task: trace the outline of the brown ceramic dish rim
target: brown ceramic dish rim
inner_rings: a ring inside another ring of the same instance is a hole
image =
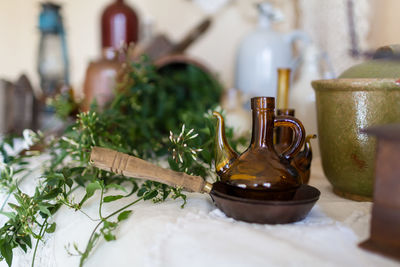
[[[219,192],[217,188],[213,188],[213,189],[210,194],[216,195],[216,196],[238,202],[259,205],[283,206],[304,205],[302,204],[312,203],[318,201],[319,198],[321,193],[320,193],[319,189],[309,185],[304,184],[303,183],[298,190],[302,189],[305,190],[312,190],[315,192],[315,196],[311,198],[292,200],[269,200],[249,199],[241,197],[233,196],[220,192]],[[221,182],[217,182],[213,185],[217,185],[217,183],[223,183]]]
[[[335,79],[315,80],[311,83],[314,89],[317,91],[333,90],[338,91],[387,91],[400,90],[400,83],[399,79],[389,78],[343,78]]]

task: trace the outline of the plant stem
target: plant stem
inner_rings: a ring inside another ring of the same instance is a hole
[[[101,189],[101,194],[99,208],[99,216],[103,221],[102,212],[103,196],[104,194],[104,184]]]
[[[79,265],[79,267],[82,267],[84,262],[90,251],[88,250],[90,246],[90,244],[99,226],[105,221],[111,217],[115,215],[124,210],[140,201],[145,197],[143,196],[138,199],[128,204],[114,212],[107,216],[100,222],[96,225],[91,234],[87,244],[85,250],[82,254]]]
[[[42,232],[45,227],[46,229],[48,224],[47,221],[48,218],[46,218],[43,224],[40,229],[39,235],[39,239],[38,237],[37,239],[34,250],[32,261],[31,267],[34,267],[34,264],[36,256],[37,250],[41,235],[42,235]]]
[[[8,200],[13,192],[14,191],[10,191],[7,196],[2,205],[0,209],[0,211],[3,211],[4,208],[8,201]]]

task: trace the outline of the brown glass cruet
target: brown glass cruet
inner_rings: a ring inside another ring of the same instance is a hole
[[[218,113],[214,111],[214,115],[218,120],[216,139],[216,170],[222,181],[241,189],[251,190],[260,193],[259,196],[267,192],[283,192],[294,191],[302,184],[300,175],[296,169],[290,163],[291,159],[299,152],[304,143],[305,138],[303,125],[296,118],[285,116],[275,116],[275,99],[272,97],[256,97],[251,99],[252,117],[253,122],[251,143],[246,151],[239,155],[230,147],[225,138],[224,125],[222,116]],[[273,140],[275,127],[290,127],[294,133],[293,141],[283,154],[278,154],[275,149]]]
[[[291,161],[291,165],[297,169],[299,173],[304,184],[308,184],[310,177],[310,171],[313,154],[312,155],[311,139],[315,139],[317,137],[314,133],[306,136],[304,144],[304,149],[297,154]],[[293,139],[293,132],[291,128],[285,127],[277,127],[276,132],[276,138],[275,149],[278,153],[282,153],[288,149]],[[293,117],[295,116],[295,109],[277,109],[277,115],[279,116],[283,115]]]

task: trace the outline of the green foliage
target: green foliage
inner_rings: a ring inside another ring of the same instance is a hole
[[[158,72],[153,66],[146,63],[133,63],[126,66],[125,74],[117,89],[115,98],[108,107],[100,112],[94,105],[90,111],[78,114],[75,123],[69,126],[61,137],[47,140],[48,153],[51,157],[32,196],[27,195],[19,190],[14,175],[26,166],[24,156],[12,157],[7,154],[3,143],[0,147],[0,153],[8,168],[2,168],[0,186],[14,193],[17,203],[8,203],[12,211],[0,213],[9,218],[0,230],[0,248],[1,258],[11,265],[13,248],[20,247],[25,251],[32,247],[31,240],[35,238],[34,257],[38,246],[44,235],[56,231],[56,224],[48,222],[62,205],[83,212],[81,208],[85,202],[96,194],[100,194],[98,218],[87,217],[98,222],[92,233],[84,250],[82,252],[75,243],[73,247],[79,257],[81,267],[101,237],[108,241],[116,240],[114,232],[119,223],[127,219],[132,211],[127,209],[141,200],[151,200],[156,203],[170,198],[183,200],[182,208],[186,202],[186,198],[181,189],[150,181],[142,181],[99,170],[88,164],[90,152],[94,145],[113,149],[145,159],[161,160],[167,158],[171,169],[201,176],[205,178],[212,175],[214,123],[208,110],[216,108],[222,89],[215,80],[211,79],[198,69],[191,66],[180,70],[164,69]],[[104,217],[102,211],[102,204],[132,197],[132,202]],[[86,193],[80,201],[76,203],[72,193],[79,187],[84,187]],[[110,195],[108,191],[112,189],[120,193]],[[231,138],[232,132],[228,130],[227,135]],[[68,108],[63,108],[62,117]],[[113,221],[114,215],[118,220]]]
[[[68,88],[68,91],[58,95],[53,99],[49,99],[49,103],[48,104],[52,107],[53,107],[57,114],[61,119],[68,119],[68,117],[72,114],[76,113],[79,109],[79,104],[75,102],[73,91],[71,88]]]

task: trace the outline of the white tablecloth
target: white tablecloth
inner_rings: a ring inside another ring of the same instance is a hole
[[[369,227],[371,203],[350,201],[334,195],[328,182],[324,177],[319,159],[314,159],[310,184],[321,190],[321,197],[306,219],[298,223],[283,225],[264,225],[239,222],[227,217],[214,206],[209,196],[196,193],[188,193],[188,203],[184,209],[179,208],[182,201],[178,200],[155,204],[149,201],[132,206],[133,213],[127,221],[123,222],[116,232],[117,240],[110,242],[100,241],[85,266],[91,267],[111,266],[115,267],[134,266],[148,267],[168,266],[179,267],[230,266],[380,266],[400,266],[399,262],[360,249],[357,244],[369,237]],[[91,231],[96,224],[80,212],[63,207],[56,215],[57,230],[40,245],[35,266],[45,267],[50,266],[65,267],[78,266],[79,258],[68,255],[64,246],[75,243],[83,251]],[[17,250],[13,266],[30,266],[31,256]],[[93,217],[97,215],[99,196],[98,194],[85,204],[84,210]],[[105,204],[103,215],[111,212],[134,199],[132,198]],[[3,261],[1,266],[7,266]]]

